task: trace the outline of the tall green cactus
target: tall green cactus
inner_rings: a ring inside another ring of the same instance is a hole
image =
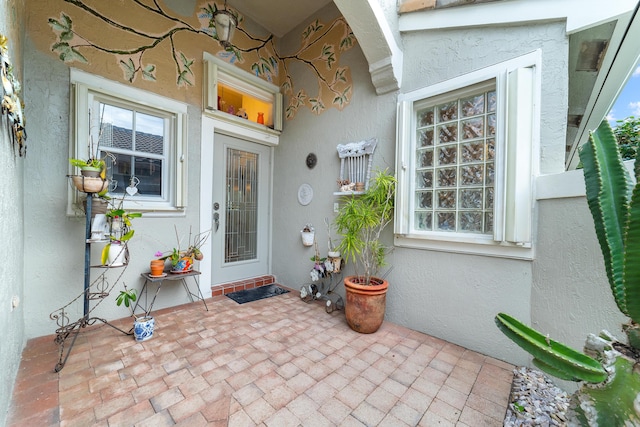
[[[585,348],[595,359],[554,341],[502,312],[495,317],[496,325],[513,341],[534,356],[534,364],[549,374],[563,379],[584,382],[573,396],[569,416],[574,424],[597,426],[640,425],[640,374],[633,368],[640,360],[640,331],[638,324],[640,317],[640,183],[634,186],[620,155],[615,137],[607,121],[603,121],[580,151],[580,158],[583,163],[587,202],[594,220],[596,235],[602,251],[607,276],[617,307],[632,320],[624,326],[631,348],[617,341],[603,331],[601,337],[589,336]],[[640,175],[640,162],[636,162],[635,175],[637,182]]]

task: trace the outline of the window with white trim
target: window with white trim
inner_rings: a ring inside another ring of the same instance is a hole
[[[539,70],[540,56],[539,51],[428,87],[400,95],[398,110],[397,176],[398,184],[396,199],[395,245],[457,252],[502,256],[528,259],[532,257],[533,176],[536,172],[537,158],[536,150],[539,118]]]
[[[186,130],[187,108],[186,104],[72,69],[71,75],[74,113],[71,154],[73,158],[85,159],[97,156],[106,160],[108,177],[110,181],[109,195],[118,198],[125,196],[125,206],[148,211],[177,211],[186,207],[186,192],[184,188],[186,181]],[[138,190],[127,191],[127,187],[134,187]]]

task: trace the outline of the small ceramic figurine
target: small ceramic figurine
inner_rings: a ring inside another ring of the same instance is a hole
[[[248,116],[246,110],[244,108],[240,108],[236,115],[237,116],[244,119],[248,119]]]
[[[234,115],[235,113],[235,107],[232,105],[231,104],[228,108],[227,112],[230,114]]]

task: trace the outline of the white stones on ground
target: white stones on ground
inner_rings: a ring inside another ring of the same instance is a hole
[[[509,405],[504,420],[504,427],[531,426],[566,426],[566,412],[569,406],[570,396],[564,391],[554,385],[548,377],[539,371],[525,367],[515,367]]]

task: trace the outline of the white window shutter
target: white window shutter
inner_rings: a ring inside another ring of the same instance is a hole
[[[506,154],[506,168],[504,241],[520,244],[526,244],[531,242],[532,204],[532,158],[534,110],[534,67],[517,68],[507,74],[507,99]]]

